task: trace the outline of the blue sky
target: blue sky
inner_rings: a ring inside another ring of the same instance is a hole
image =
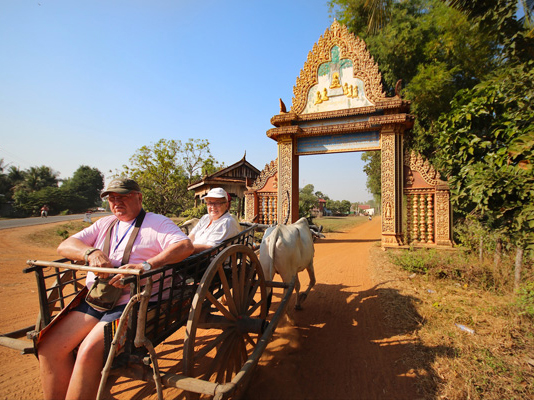
[[[111,172],[120,169],[140,146],[153,144],[162,138],[186,141],[190,138],[209,139],[212,156],[228,165],[240,160],[246,151],[247,160],[260,170],[278,155],[276,142],[266,137],[272,116],[279,113],[279,97],[290,109],[296,80],[313,45],[332,23],[326,0],[258,0],[240,1],[144,0],[94,0],[90,1],[44,0],[1,0],[0,6],[0,156],[6,164],[23,167],[46,165],[59,172],[61,178],[69,178],[80,165],[96,167],[108,177]],[[300,157],[300,187],[310,183],[334,200],[366,201],[372,198],[365,188],[366,178],[359,152],[332,155]]]

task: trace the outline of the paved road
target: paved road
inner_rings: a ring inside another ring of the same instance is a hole
[[[10,219],[0,220],[0,230],[4,229],[21,227],[51,223],[72,220],[77,220],[84,219],[85,214],[75,214],[71,215],[51,216],[45,218],[38,217],[34,217],[15,219]],[[92,214],[93,222],[95,217],[100,217],[112,214],[108,212],[100,212]]]

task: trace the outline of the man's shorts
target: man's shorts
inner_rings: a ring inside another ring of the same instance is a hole
[[[87,314],[96,318],[102,322],[111,322],[120,318],[127,304],[119,305],[108,311],[102,312],[98,311],[94,309],[86,303],[85,299],[83,299],[78,306],[73,309],[73,311],[83,312],[81,313]]]

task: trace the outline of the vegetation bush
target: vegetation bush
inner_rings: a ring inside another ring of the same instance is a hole
[[[530,281],[522,285],[519,290],[517,296],[517,301],[516,303],[519,310],[519,315],[524,315],[530,318],[534,319],[534,282]]]
[[[181,213],[180,216],[186,220],[189,219],[196,218],[200,218],[207,213],[207,208],[205,204],[201,204],[200,206],[190,208]]]

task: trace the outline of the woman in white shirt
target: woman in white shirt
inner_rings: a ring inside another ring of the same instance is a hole
[[[212,188],[203,198],[206,202],[208,214],[204,215],[190,233],[189,237],[193,243],[196,253],[209,249],[223,242],[224,240],[236,235],[240,232],[240,227],[237,221],[228,211],[229,207],[228,194],[223,188]]]

